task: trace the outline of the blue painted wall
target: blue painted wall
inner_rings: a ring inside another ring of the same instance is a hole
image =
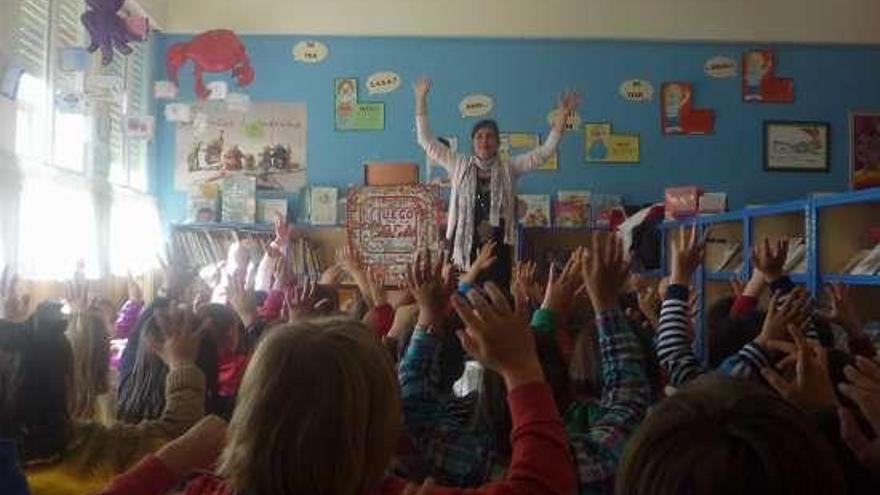
[[[880,109],[880,47],[776,45],[779,75],[795,77],[796,103],[789,105],[742,104],[739,78],[715,80],[703,74],[703,62],[719,54],[737,59],[744,50],[761,45],[584,41],[318,37],[330,47],[330,56],[323,64],[307,65],[294,62],[290,49],[303,38],[292,36],[249,36],[243,37],[256,69],[256,82],[246,90],[254,100],[304,102],[308,104],[308,183],[344,187],[362,181],[362,163],[369,160],[413,160],[423,164],[423,156],[415,141],[411,81],[424,74],[435,81],[430,100],[431,121],[436,133],[458,135],[465,145],[473,119],[460,119],[457,104],[466,93],[484,92],[494,96],[496,105],[493,115],[505,131],[547,132],[546,116],[560,90],[574,87],[586,96],[581,113],[585,121],[611,121],[618,132],[641,134],[642,164],[626,166],[584,165],[581,134],[568,133],[562,147],[558,172],[534,172],[519,181],[522,193],[546,193],[575,188],[623,195],[627,202],[638,203],[659,200],[666,185],[700,184],[709,190],[727,191],[732,209],[751,203],[798,198],[812,191],[839,191],[848,188],[848,111],[855,109]],[[762,168],[762,122],[767,119],[817,120],[831,122],[833,164],[830,173],[767,173]],[[629,103],[618,96],[618,84],[631,77],[652,80],[657,93],[663,80],[693,81],[697,106],[715,109],[717,118],[714,136],[661,136],[659,125],[659,102]],[[362,85],[369,74],[384,69],[400,73],[405,81],[397,92],[363,100],[386,102],[386,130],[381,132],[335,132],[333,122],[332,80],[339,76],[359,77],[361,95],[368,94]],[[164,221],[177,222],[185,217],[185,194],[173,190],[174,126],[163,122],[164,101],[156,107],[159,125],[152,155],[157,159],[156,178]],[[158,35],[155,77],[164,78],[164,52],[169,44],[188,38],[180,35]],[[181,101],[192,99],[191,65],[182,70]],[[227,79],[224,75],[208,75],[208,80]]]

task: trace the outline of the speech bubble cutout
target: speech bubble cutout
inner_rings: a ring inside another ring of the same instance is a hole
[[[580,129],[582,123],[582,119],[580,115],[576,112],[569,115],[566,120],[565,129],[563,129],[567,132],[575,131]],[[556,119],[559,109],[551,111],[548,115],[547,118],[548,123],[552,126]]]
[[[369,76],[366,82],[366,87],[370,95],[384,94],[393,92],[401,86],[401,78],[397,73],[389,71],[383,71],[381,72],[377,72]]]
[[[706,61],[704,65],[704,70],[707,75],[714,78],[731,78],[737,76],[738,66],[738,62],[730,57],[717,56]]]
[[[295,45],[292,51],[294,60],[303,63],[308,63],[310,64],[319,63],[326,59],[329,53],[329,49],[324,43],[317,41],[301,41]]]
[[[483,94],[473,94],[465,97],[461,102],[459,106],[459,110],[462,118],[471,118],[484,116],[490,113],[494,107],[494,101],[490,96]]]
[[[651,101],[653,97],[654,91],[653,85],[648,80],[632,79],[623,82],[620,87],[620,94],[625,100],[635,102],[642,102]]]

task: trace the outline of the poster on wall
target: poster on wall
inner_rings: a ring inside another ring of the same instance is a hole
[[[768,121],[764,123],[764,169],[770,171],[793,171],[826,172],[830,170],[830,124],[822,122]]]
[[[511,157],[530,152],[541,145],[541,141],[538,133],[508,132],[502,132],[499,136],[499,157],[503,160],[509,160]],[[535,170],[541,170],[550,171],[558,169],[558,152],[552,155],[547,161]]]
[[[358,98],[358,80],[354,78],[338,78],[334,82],[335,127],[337,131],[384,130],[385,124],[385,103],[374,103],[360,102]]]
[[[641,79],[630,79],[620,84],[619,91],[621,97],[630,102],[645,102],[653,100],[654,89],[652,83],[649,81]]]
[[[425,249],[431,250],[433,257],[437,255],[439,237],[436,225],[437,198],[434,187],[418,184],[417,185],[353,188],[347,198],[347,229],[349,246],[365,265],[375,270],[380,280],[387,285],[396,285],[419,251]]]
[[[640,137],[636,134],[613,134],[612,129],[612,124],[606,122],[586,123],[584,129],[585,159],[586,163],[640,163]]]
[[[874,187],[880,187],[880,112],[853,112],[850,116],[850,167],[851,187],[856,190]]]
[[[794,99],[794,81],[790,78],[777,77],[775,73],[776,69],[776,56],[771,50],[752,50],[744,53],[742,63],[742,79],[743,101],[754,103],[792,103]]]
[[[711,134],[714,129],[714,111],[706,109],[695,109],[692,84],[685,82],[665,82],[661,88],[661,121],[663,135],[688,135]]]
[[[199,116],[190,123],[179,123],[177,129],[176,166],[175,181],[176,188],[184,190],[191,184],[228,176],[239,175],[256,177],[259,188],[298,191],[306,183],[306,151],[307,113],[305,104],[277,103],[252,103],[248,113],[230,111],[223,103],[206,101],[193,106],[193,112]]]

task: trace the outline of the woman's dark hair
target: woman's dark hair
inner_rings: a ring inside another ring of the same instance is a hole
[[[165,380],[168,369],[159,357],[141,341],[148,334],[157,335],[160,331],[154,320],[155,312],[168,308],[170,300],[158,297],[142,314],[136,324],[121,358],[117,405],[117,418],[122,422],[137,423],[145,419],[157,419],[162,413],[165,406]],[[217,343],[209,331],[202,340],[196,364],[204,373],[206,381],[206,413],[222,413],[225,409],[217,395],[218,387],[218,360]]]
[[[500,135],[499,126],[495,120],[490,119],[486,119],[480,121],[476,123],[472,129],[471,134],[471,139],[473,139],[478,132],[483,129],[487,129],[491,131],[497,139]]]
[[[54,459],[62,454],[70,441],[72,433],[72,422],[69,410],[69,401],[72,391],[73,358],[69,342],[65,336],[66,322],[52,310],[43,308],[26,321],[19,323],[0,320],[0,437],[15,439],[23,462]]]
[[[616,493],[620,495],[674,495],[685,493],[692,495],[730,495],[748,493],[819,495],[845,492],[842,472],[830,446],[802,412],[768,389],[748,382],[708,376],[697,380],[658,404],[629,442],[621,461],[617,476]]]

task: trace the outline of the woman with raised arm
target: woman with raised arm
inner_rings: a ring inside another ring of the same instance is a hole
[[[454,153],[432,134],[427,117],[427,96],[431,87],[431,80],[421,79],[414,85],[416,122],[419,143],[429,157],[444,166],[451,180],[451,192],[446,237],[453,245],[453,261],[460,267],[469,267],[478,247],[491,240],[495,242],[497,261],[489,277],[505,289],[509,288],[511,268],[511,246],[514,241],[516,214],[516,180],[518,176],[539,167],[556,152],[568,116],[578,108],[581,97],[575,92],[565,92],[560,96],[555,121],[544,144],[524,154],[503,158],[499,155],[500,141],[498,124],[493,120],[482,120],[475,125],[471,133],[473,155]]]

